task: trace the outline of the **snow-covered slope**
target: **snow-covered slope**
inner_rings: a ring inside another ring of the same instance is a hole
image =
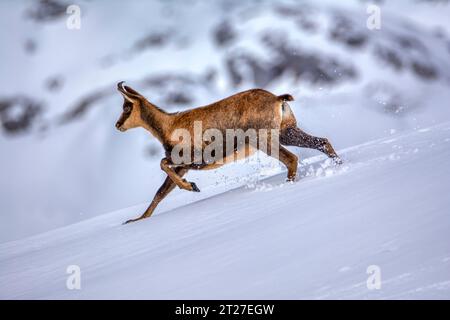
[[[0,19],[7,28],[0,28],[0,40],[3,45],[0,51],[0,243],[15,240],[87,219],[103,213],[146,201],[161,184],[165,175],[158,166],[164,150],[143,129],[120,134],[114,126],[122,107],[122,99],[116,90],[116,82],[123,80],[141,92],[152,102],[167,110],[172,111],[207,104],[239,91],[255,87],[262,87],[277,94],[290,93],[296,97],[291,106],[302,128],[310,133],[329,138],[336,148],[343,148],[390,135],[391,131],[404,132],[450,120],[450,111],[445,102],[450,100],[450,3],[416,0],[376,1],[381,9],[381,30],[369,30],[366,26],[368,1],[225,0],[205,1],[110,1],[78,0],[81,11],[81,30],[69,30],[66,26],[68,0],[2,0],[0,4]],[[195,174],[203,189],[231,176],[241,176],[234,166],[207,175]],[[246,167],[247,174],[260,172],[261,167]]]
[[[321,155],[304,160],[300,166],[300,180],[293,184],[285,183],[285,173],[281,172],[260,182],[224,192],[212,189],[206,190],[206,195],[180,192],[168,197],[151,219],[130,225],[120,225],[123,221],[140,213],[145,204],[101,216],[33,237],[0,245],[0,298],[60,298],[64,299],[87,298],[345,298],[450,298],[450,198],[445,195],[450,188],[450,122],[430,128],[392,136],[388,139],[377,140],[340,151],[345,161],[344,165],[334,169]],[[66,267],[77,264],[81,269],[81,290],[66,290]],[[380,266],[382,283],[380,291],[366,288],[367,269],[371,265]]]

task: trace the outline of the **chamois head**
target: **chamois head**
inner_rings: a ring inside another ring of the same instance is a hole
[[[135,128],[141,126],[140,109],[141,104],[145,102],[145,98],[140,94],[136,91],[129,87],[123,85],[124,81],[118,83],[118,90],[124,98],[123,111],[119,119],[116,123],[116,128],[122,132],[132,128]]]

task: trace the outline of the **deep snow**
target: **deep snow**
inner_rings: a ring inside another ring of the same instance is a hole
[[[443,124],[370,142],[340,151],[345,163],[336,169],[322,156],[306,159],[300,164],[299,179],[295,184],[285,183],[285,170],[262,181],[225,191],[218,186],[206,189],[201,193],[176,192],[165,200],[151,219],[128,225],[120,225],[125,220],[136,216],[145,208],[145,204],[104,215],[29,238],[0,245],[0,298],[74,299],[81,298],[182,298],[186,299],[209,298],[276,298],[299,299],[433,298],[450,299],[450,198],[445,194],[450,187],[450,123]],[[66,267],[77,264],[81,269],[81,290],[66,290]],[[381,268],[381,290],[370,290],[366,287],[367,269],[372,264]]]
[[[26,14],[43,2],[3,0],[0,4],[0,18],[5,28],[0,28],[0,39],[4,45],[0,51],[0,118],[21,114],[20,104],[6,113],[1,102],[22,95],[43,106],[43,112],[28,130],[11,136],[0,124],[0,243],[20,239],[91,218],[101,214],[147,201],[165,178],[159,164],[164,152],[159,143],[144,130],[138,129],[122,134],[113,127],[120,114],[123,100],[116,90],[116,83],[122,80],[141,92],[152,102],[169,111],[180,110],[210,103],[242,90],[260,86],[277,94],[290,93],[297,99],[290,104],[302,129],[312,134],[329,138],[335,147],[340,149],[387,136],[393,131],[400,133],[449,121],[450,80],[450,5],[444,2],[404,0],[376,2],[382,7],[382,28],[371,31],[366,28],[368,2],[359,0],[335,1],[256,0],[176,1],[121,1],[79,1],[82,11],[82,26],[80,30],[67,30],[65,9],[60,17],[44,22],[35,21]],[[212,173],[192,175],[205,192],[217,184],[224,185],[243,174],[259,174],[261,165],[231,166]],[[349,46],[330,36],[342,18],[352,26],[344,35],[362,35],[367,41],[360,47]],[[106,93],[105,97],[91,104],[85,113],[71,122],[61,125],[59,119],[87,99]],[[235,27],[236,37],[225,46],[216,45],[215,31],[224,21]],[[421,78],[410,68],[413,62],[434,66],[438,75],[436,79]],[[310,80],[318,75],[307,71],[318,66],[338,80],[333,86]],[[143,40],[167,33],[161,45],[150,46],[139,52],[132,49]],[[382,48],[392,50],[403,66],[398,70],[379,56]],[[236,87],[229,69],[229,60],[245,64],[237,67],[244,81]],[[343,66],[353,66],[356,78],[338,77]],[[183,93],[191,102],[168,102],[168,96]],[[62,81],[59,89],[48,90],[48,81],[55,78]],[[37,46],[32,53],[25,49],[30,41]],[[307,65],[302,67],[298,54],[306,56]],[[167,79],[158,86],[149,85],[148,80],[158,83],[158,79]],[[280,61],[284,61],[284,73],[278,74]],[[325,62],[330,59],[340,62],[336,67]],[[237,58],[241,55],[252,59],[248,63]],[[306,71],[299,79],[294,75],[302,70]],[[260,78],[271,81],[266,86]]]

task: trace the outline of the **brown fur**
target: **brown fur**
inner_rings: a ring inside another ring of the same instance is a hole
[[[225,138],[227,129],[240,129],[245,132],[249,129],[255,129],[259,142],[259,129],[276,129],[280,131],[280,144],[312,148],[318,149],[331,157],[340,161],[328,140],[308,135],[299,129],[294,115],[287,102],[295,99],[289,94],[277,96],[265,90],[259,89],[254,89],[238,93],[229,97],[208,105],[176,113],[167,113],[151,103],[136,91],[120,82],[117,87],[124,97],[124,111],[115,126],[121,131],[137,127],[142,127],[146,129],[161,142],[166,152],[166,157],[161,160],[161,169],[167,173],[168,177],[156,194],[148,209],[138,218],[126,222],[136,221],[150,216],[160,201],[176,186],[189,191],[200,191],[195,184],[187,181],[181,177],[190,169],[201,170],[215,169],[223,165],[222,163],[197,163],[174,164],[171,159],[171,150],[181,142],[172,136],[175,130],[182,128],[188,130],[192,139],[191,144],[191,156],[196,152],[202,152],[208,142],[203,142],[200,150],[194,150],[194,121],[201,121],[202,127],[202,133],[208,129],[218,129]],[[298,161],[298,157],[280,145],[279,154],[279,160],[288,167],[288,180],[294,180],[296,175]],[[233,154],[223,154],[225,164],[251,155],[262,146],[245,143],[242,147],[235,144]],[[267,152],[270,156],[270,142],[267,148]]]

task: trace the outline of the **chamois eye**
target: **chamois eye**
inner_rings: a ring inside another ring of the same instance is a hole
[[[128,105],[124,107],[123,111],[126,113],[132,112],[131,111],[131,106]]]

